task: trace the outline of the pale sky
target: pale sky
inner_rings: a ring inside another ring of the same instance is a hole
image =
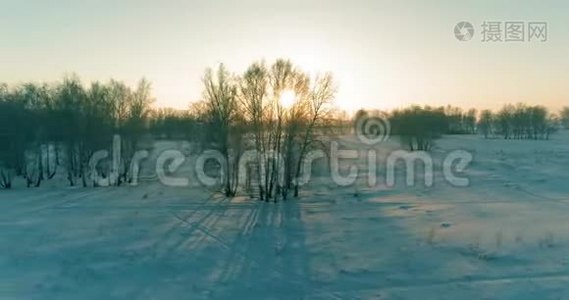
[[[279,57],[288,58],[310,72],[333,72],[339,84],[338,105],[344,109],[355,110],[361,107],[374,107],[386,109],[412,104],[452,105],[495,109],[508,102],[523,102],[546,105],[554,110],[569,104],[569,1],[426,1],[333,0],[323,1],[295,1],[145,0],[0,0],[0,82],[16,83],[24,81],[55,81],[72,72],[77,73],[86,82],[113,78],[133,84],[144,76],[152,82],[158,105],[185,109],[191,101],[199,100],[202,91],[201,78],[205,69],[223,62],[234,72],[241,73],[251,62],[262,59],[270,62]],[[543,21],[548,23],[548,42],[481,42],[481,24],[485,21]],[[458,21],[471,21],[476,31],[473,39],[467,42],[458,41],[452,32]]]

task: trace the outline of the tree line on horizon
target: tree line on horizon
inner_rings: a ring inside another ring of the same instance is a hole
[[[337,88],[331,74],[312,76],[288,60],[280,59],[270,64],[261,61],[252,63],[243,74],[234,74],[221,65],[217,69],[207,69],[203,78],[203,97],[184,110],[152,107],[151,83],[143,79],[133,88],[120,81],[94,82],[86,86],[75,74],[53,84],[28,83],[12,86],[0,83],[0,188],[11,188],[13,179],[23,177],[28,187],[39,187],[42,182],[53,178],[58,171],[64,173],[69,185],[97,186],[90,178],[89,160],[95,152],[101,149],[110,149],[115,134],[120,135],[120,150],[121,162],[114,185],[132,182],[131,158],[136,151],[144,147],[144,140],[161,139],[189,140],[200,145],[202,149],[217,150],[223,157],[217,166],[220,190],[227,196],[235,196],[241,183],[259,199],[267,201],[287,198],[289,194],[299,196],[300,187],[298,180],[302,173],[301,164],[306,154],[315,149],[326,149],[327,136],[345,133],[350,127],[351,119],[332,105]],[[543,107],[518,104],[505,106],[497,112],[468,110],[450,106],[443,107],[413,106],[392,111],[386,114],[391,125],[392,135],[399,136],[401,144],[410,150],[427,151],[431,149],[436,139],[445,134],[480,134],[487,138],[522,139],[546,139],[561,126],[569,129],[569,107],[564,108],[556,117]],[[253,162],[249,168],[251,182],[238,183],[239,156],[249,150],[254,150]],[[286,107],[280,98],[284,91],[295,94],[295,101]],[[103,176],[111,176],[110,164],[103,164],[96,170]],[[355,119],[374,115],[374,111],[359,110],[355,115]]]
[[[505,105],[497,113],[490,110],[485,110],[481,111],[478,123],[478,131],[486,138],[502,136],[505,139],[522,139],[545,140],[549,139],[551,135],[561,128],[569,129],[569,107],[564,107],[558,115],[551,113],[546,107],[540,106],[530,106],[522,103],[514,104],[509,104]]]
[[[548,109],[542,106],[531,106],[520,103],[515,105],[506,103],[503,108],[496,112],[489,110],[478,111],[474,109],[464,110],[458,107],[446,106],[437,107],[413,105],[407,108],[397,109],[387,113],[381,113],[389,122],[391,126],[391,134],[399,137],[401,144],[411,151],[430,151],[436,139],[446,134],[480,134],[486,138],[502,138],[508,140],[524,139],[539,140],[548,140],[552,134],[561,128],[569,129],[569,107],[563,108],[559,115],[551,114]],[[370,117],[380,114],[376,111],[359,110],[355,115],[354,119]]]

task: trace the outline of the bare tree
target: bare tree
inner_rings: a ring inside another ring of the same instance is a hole
[[[323,76],[316,78],[308,96],[308,100],[306,114],[306,121],[304,128],[300,133],[301,135],[300,150],[298,155],[294,172],[294,196],[299,197],[299,186],[298,182],[301,175],[302,164],[308,151],[322,142],[319,138],[318,128],[325,128],[330,126],[329,117],[331,112],[332,102],[334,100],[336,92],[336,87],[334,83],[332,74],[328,73]],[[304,106],[298,109],[304,110]]]
[[[207,70],[203,79],[204,87],[204,113],[209,130],[209,134],[211,145],[220,151],[225,160],[221,166],[222,174],[222,182],[225,195],[229,197],[235,196],[238,185],[238,160],[241,150],[241,135],[239,117],[239,109],[237,97],[237,83],[235,77],[228,72],[222,64],[215,73],[210,69]]]
[[[260,167],[264,164],[263,155],[266,151],[265,122],[265,107],[267,103],[269,81],[267,68],[263,62],[259,62],[252,64],[241,78],[239,90],[240,92],[240,104],[243,108],[245,119],[250,125],[252,131],[256,158],[256,162],[248,177],[256,176],[254,183],[258,189],[260,201],[265,199],[265,186]]]
[[[123,95],[122,102],[126,102],[126,119],[121,128],[122,135],[121,138],[121,168],[117,184],[124,182],[131,182],[133,174],[130,174],[130,168],[134,154],[138,148],[138,145],[147,130],[151,110],[150,105],[155,101],[151,94],[151,86],[150,82],[143,78],[138,84],[136,89],[130,94]],[[119,104],[117,115],[125,114],[125,104]]]

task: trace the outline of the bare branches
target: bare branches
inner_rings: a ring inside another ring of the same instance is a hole
[[[289,60],[279,59],[267,69],[263,62],[252,64],[241,78],[239,95],[245,118],[248,122],[253,135],[254,146],[257,153],[256,167],[252,169],[257,170],[256,178],[260,200],[276,199],[277,195],[285,199],[289,189],[294,187],[297,195],[296,177],[300,176],[301,162],[315,136],[314,131],[318,123],[323,121],[328,110],[327,106],[333,101],[335,91],[331,74],[321,77],[316,77],[313,82],[308,74],[296,67]],[[283,93],[293,94],[294,101],[288,108],[281,100]]]
[[[211,145],[219,150],[225,159],[225,165],[221,166],[222,170],[224,192],[226,196],[233,196],[236,194],[237,186],[238,163],[237,158],[241,150],[241,137],[239,109],[237,95],[237,83],[234,76],[229,73],[222,64],[215,73],[210,69],[206,70],[203,80],[204,88],[202,112],[208,127],[208,132],[211,139]]]

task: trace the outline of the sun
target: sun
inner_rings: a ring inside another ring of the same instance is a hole
[[[291,90],[284,90],[280,95],[280,104],[285,108],[290,108],[295,104],[296,100],[296,94]]]

